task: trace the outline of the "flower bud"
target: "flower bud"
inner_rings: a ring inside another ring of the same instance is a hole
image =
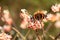
[[[11,27],[10,25],[4,25],[3,28],[5,32],[10,32],[12,28]]]

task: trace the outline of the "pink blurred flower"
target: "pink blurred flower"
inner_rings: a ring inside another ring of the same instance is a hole
[[[51,20],[51,19],[53,15],[51,14],[47,14],[47,19],[50,20]]]
[[[9,31],[10,29],[11,28],[6,26],[8,25],[4,25],[4,27],[1,27],[0,25],[0,32],[1,30],[0,36],[0,40],[11,40],[12,36],[5,33],[5,31]]]
[[[56,19],[56,15],[52,14],[47,14],[47,20],[52,21],[50,22],[54,22],[58,19]]]
[[[9,18],[10,16],[9,11],[7,10],[3,10],[4,16],[5,18]]]
[[[2,18],[1,17],[2,21],[3,21],[10,25],[11,25],[13,21],[12,22],[12,18],[11,18],[8,10],[4,10],[3,12],[4,14]]]
[[[10,32],[12,28],[11,27],[10,25],[4,25],[3,28],[5,32]]]
[[[60,13],[56,13],[56,17],[57,21],[60,20]]]
[[[55,26],[56,28],[60,28],[60,21],[56,21]]]
[[[26,29],[28,24],[28,22],[24,21],[20,24],[20,26],[22,29]]]
[[[26,29],[28,24],[28,22],[30,19],[28,14],[20,13],[20,17],[23,19],[20,25],[20,26],[22,29]]]
[[[53,5],[52,6],[51,8],[53,12],[59,12],[59,8],[57,4]]]
[[[1,25],[0,28],[1,31],[3,29]]]
[[[42,27],[41,23],[37,20],[36,19],[35,24],[37,29],[41,29]]]
[[[28,26],[26,27],[31,28],[35,25],[34,24],[33,22],[29,22]]]
[[[0,40],[11,40],[12,36],[5,33],[0,33]]]
[[[60,8],[60,4],[58,4],[59,9]]]
[[[30,22],[28,26],[28,28],[30,28],[34,30],[38,29],[42,29],[44,26],[43,22],[40,23],[37,19],[35,22]]]
[[[7,39],[11,40],[12,36],[7,34],[6,35]]]
[[[13,21],[12,22],[12,18],[7,18],[9,19],[6,19],[7,24],[11,25]]]

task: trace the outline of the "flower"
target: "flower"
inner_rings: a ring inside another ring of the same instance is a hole
[[[58,4],[58,7],[60,11],[60,4]]]
[[[11,25],[13,21],[12,22],[12,18],[7,18],[9,19],[6,19],[7,24]]]
[[[12,36],[5,33],[0,33],[0,40],[11,40]]]
[[[6,34],[7,39],[11,39],[12,38],[11,35]]]
[[[26,14],[22,14],[21,16],[23,20],[21,22],[20,26],[22,29],[26,29],[26,27],[28,23],[28,22],[30,19],[28,15]]]
[[[55,23],[55,27],[58,28],[60,28],[60,21],[56,21]]]
[[[27,28],[27,24],[28,24],[27,20],[22,20],[21,25],[20,23],[20,28],[25,29]]]
[[[4,10],[3,13],[8,15],[9,13],[9,11],[8,10]]]
[[[5,22],[10,25],[11,25],[13,21],[12,22],[12,18],[11,18],[8,10],[4,10],[3,12],[5,14],[3,14],[1,19],[3,19],[1,20]]]
[[[22,13],[25,13],[23,14],[27,13],[27,10],[26,9],[21,9]]]
[[[59,9],[58,4],[55,4],[54,6],[53,4],[51,8],[53,12],[59,12]]]
[[[38,29],[42,29],[44,26],[43,22],[40,23],[38,20],[35,20],[35,22],[29,22],[28,28],[30,28],[34,30]]]
[[[5,32],[10,32],[12,28],[11,27],[10,25],[4,25],[3,28]]]
[[[28,24],[30,20],[29,16],[25,17],[24,18],[21,22],[20,26],[22,29],[26,29]]]
[[[0,28],[1,31],[3,29],[1,25]]]
[[[56,17],[57,21],[60,20],[60,13],[56,13]]]
[[[29,21],[30,21],[30,15],[26,14],[28,13],[25,9],[21,9],[22,13],[20,13],[20,18],[22,18],[20,26],[22,29],[26,29]]]
[[[52,22],[54,22],[58,19],[56,19],[56,15],[52,14],[47,14],[47,18],[46,16],[47,20],[48,20]]]
[[[8,31],[10,30],[9,26],[7,29],[7,25],[3,25],[5,26],[3,27],[0,26],[0,33],[1,31],[0,36],[0,40],[11,40],[12,36],[5,33],[5,31],[9,30]]]

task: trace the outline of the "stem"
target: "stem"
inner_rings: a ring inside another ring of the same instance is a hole
[[[43,36],[42,34],[44,40],[45,40],[46,32],[45,34],[44,28],[42,28],[43,32]]]
[[[18,34],[16,34],[12,40],[15,40],[17,35]]]
[[[45,40],[45,32],[43,27],[42,29],[43,31],[43,35],[42,35],[44,40]],[[42,23],[40,21],[41,27],[42,27]]]
[[[26,40],[25,36],[23,39],[22,37],[22,40]]]
[[[55,38],[55,37],[51,35],[47,35],[54,40]]]
[[[47,27],[45,31],[45,32],[49,32],[48,31],[53,24],[54,23],[50,23]]]
[[[11,28],[14,29],[21,37],[22,38],[24,39],[25,38],[18,30],[13,27]]]
[[[36,30],[36,34],[38,38],[38,40],[42,40],[41,39],[39,35],[38,30]]]
[[[58,40],[56,39],[60,36],[60,32],[55,38],[55,40]]]
[[[29,29],[25,36],[26,37],[29,35],[30,31]]]

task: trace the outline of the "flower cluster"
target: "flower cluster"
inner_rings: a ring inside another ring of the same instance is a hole
[[[12,29],[13,28],[9,25],[5,25],[4,24],[3,29],[5,32],[10,32]]]
[[[43,14],[40,14],[40,12],[38,13],[38,15],[36,15],[33,17],[30,15],[27,14],[27,12],[25,10],[22,11],[22,13],[20,13],[20,17],[22,18],[22,21],[20,26],[22,29],[29,28],[33,29],[34,30],[43,28],[44,25],[43,22],[40,20],[40,21],[38,20],[40,18],[43,19],[44,15]],[[38,16],[39,18],[37,18]],[[24,11],[25,11],[25,12]],[[41,16],[40,16],[41,15]],[[36,18],[35,18],[36,17]]]
[[[30,20],[28,27],[29,28],[30,28],[34,30],[38,29],[42,29],[44,27],[44,23],[37,20],[34,21],[36,22],[31,22]]]
[[[25,9],[20,10],[22,11],[20,14],[20,16],[22,19],[20,26],[22,29],[26,29],[28,24],[28,22],[30,19],[30,18]]]
[[[52,14],[50,13],[49,15],[48,13],[46,19],[48,19],[44,21],[44,20],[42,21],[47,22],[45,21],[49,22],[47,21],[55,22],[55,24],[54,24],[56,28],[60,28],[60,13]]]
[[[12,23],[12,17],[11,19],[10,14],[8,10],[4,10],[3,12],[2,19],[1,17],[2,21],[3,21],[7,23],[9,25],[13,24]]]
[[[60,28],[60,13],[56,13],[56,19],[55,26],[56,28]]]
[[[21,14],[20,12],[20,18],[21,16],[22,20],[20,27],[23,29],[30,28],[34,30],[38,29],[42,29],[44,27],[44,23],[42,22],[49,22],[47,21],[55,22],[55,26],[57,26],[58,23],[58,27],[60,27],[59,22],[60,24],[60,13],[53,14],[51,13],[45,14],[48,12],[46,11],[40,11],[34,12],[36,13],[32,16],[33,15],[28,15],[28,12],[26,10],[22,10]],[[57,8],[55,9],[54,10],[55,6],[58,6],[59,9],[58,13],[60,10],[60,5],[59,7],[60,4],[56,5],[51,7],[51,8],[53,12],[57,12]]]
[[[47,14],[47,15],[46,19],[52,22],[54,22],[58,19],[56,19],[56,15],[54,14]]]
[[[11,40],[12,36],[7,34],[4,32],[4,28],[0,26],[0,40]]]
[[[55,25],[56,28],[60,28],[60,21],[56,21],[54,25]]]
[[[0,40],[11,40],[12,37],[10,37],[12,36],[5,33],[1,33],[0,36]]]
[[[59,12],[60,10],[60,4],[55,4],[54,6],[53,4],[51,8],[53,12]]]

